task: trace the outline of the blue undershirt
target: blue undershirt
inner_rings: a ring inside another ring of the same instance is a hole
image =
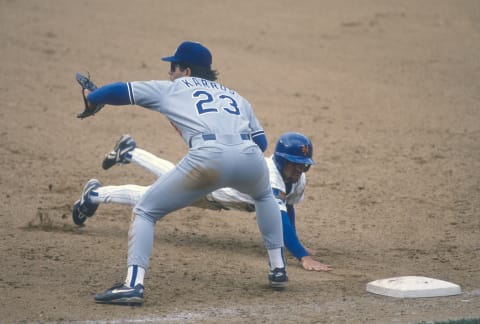
[[[283,231],[284,245],[299,261],[301,258],[309,255],[308,253],[301,243],[297,235],[295,225],[295,210],[293,205],[286,204],[287,211],[281,211]],[[283,193],[280,189],[273,188],[274,196],[278,199],[283,200],[284,198]],[[288,194],[293,186],[286,183],[286,190]]]
[[[283,211],[281,212],[282,216],[283,231],[284,243],[287,249],[299,260],[301,260],[301,258],[309,255],[308,253],[299,240],[295,230],[295,226],[292,224],[291,219],[295,220],[294,210],[292,205],[286,205],[291,207],[292,214]]]

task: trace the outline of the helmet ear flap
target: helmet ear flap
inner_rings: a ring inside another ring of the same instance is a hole
[[[285,167],[287,160],[279,155],[275,153],[273,156],[273,160],[275,164],[277,169],[282,173]]]

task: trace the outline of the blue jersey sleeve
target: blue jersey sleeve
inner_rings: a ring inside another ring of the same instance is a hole
[[[268,142],[267,144],[267,139],[265,134],[263,131],[259,131],[252,134],[252,140],[258,145],[262,152],[265,152],[267,148]]]
[[[286,204],[288,216],[290,221],[291,225],[296,232],[295,216],[295,213],[294,206],[289,204]]]
[[[308,256],[308,252],[306,250],[300,242],[298,238],[294,227],[292,225],[288,213],[284,211],[281,212],[282,218],[284,242],[284,243],[288,250],[300,261],[303,256]]]
[[[101,87],[92,92],[87,96],[87,100],[95,104],[123,105],[127,105],[132,104],[129,93],[128,84],[123,82],[116,82]]]

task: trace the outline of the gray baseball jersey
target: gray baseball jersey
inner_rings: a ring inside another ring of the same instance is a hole
[[[129,83],[129,91],[132,103],[157,111],[165,115],[179,132],[188,146],[192,137],[199,134],[250,134],[259,131],[263,131],[248,102],[237,93],[216,82],[193,77],[184,77],[172,81],[156,80],[152,81],[134,82]]]
[[[260,149],[251,139],[251,135],[263,131],[249,104],[242,96],[218,83],[192,77],[184,77],[171,81],[142,81],[127,83],[131,103],[160,112],[166,116],[181,135],[190,148],[186,156],[169,172],[154,183],[141,198],[134,209],[135,218],[129,233],[129,242],[128,265],[137,265],[147,270],[153,244],[154,231],[153,224],[167,214],[189,205],[218,188],[231,187],[249,195],[254,199],[258,225],[267,250],[283,248],[283,237],[281,215],[270,185],[268,169]]]

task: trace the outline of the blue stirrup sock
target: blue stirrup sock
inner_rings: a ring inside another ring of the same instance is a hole
[[[145,268],[144,270],[143,268],[136,265],[128,266],[127,277],[125,281],[125,285],[132,288],[136,286],[137,284],[141,284],[144,285]]]

